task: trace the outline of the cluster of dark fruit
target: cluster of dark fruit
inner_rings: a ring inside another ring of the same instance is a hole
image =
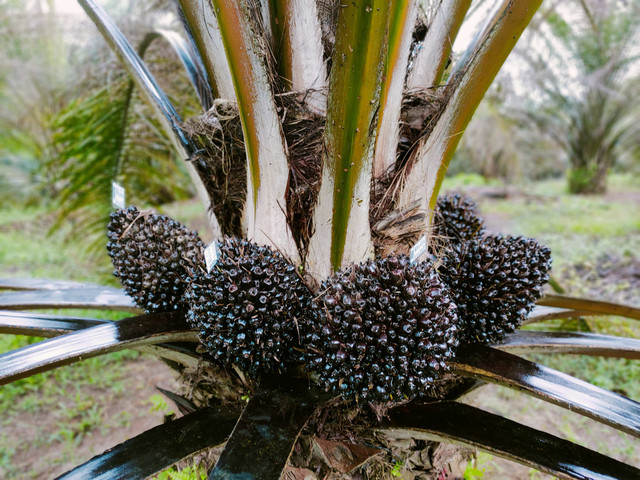
[[[133,298],[137,306],[149,313],[167,311],[184,308],[183,295],[190,280],[192,273],[203,261],[203,244],[196,232],[189,230],[178,222],[165,216],[149,212],[142,212],[132,206],[127,209],[120,209],[112,213],[108,229],[108,239],[107,250],[115,268],[114,275],[118,277],[127,293]]]
[[[470,199],[452,194],[439,199],[435,213],[435,237],[441,240],[440,260],[411,264],[405,255],[391,256],[348,267],[324,282],[315,300],[293,265],[272,249],[232,237],[219,243],[220,255],[210,274],[203,270],[203,245],[196,234],[172,219],[131,208],[112,213],[107,248],[115,266],[115,273],[137,304],[149,312],[188,308],[187,318],[209,353],[223,364],[234,364],[255,378],[265,372],[283,371],[289,363],[305,363],[325,389],[384,403],[431,393],[435,381],[445,373],[459,343],[496,342],[521,325],[541,293],[550,265],[550,250],[531,239],[485,235],[483,223]]]
[[[188,320],[191,326],[199,331],[200,339],[213,357],[226,364],[234,364],[255,377],[261,373],[282,370],[287,363],[301,361],[302,346],[299,326],[311,303],[311,294],[292,265],[281,255],[267,247],[257,245],[244,240],[229,238],[219,244],[221,254],[218,261],[209,274],[203,274],[194,279],[186,293],[185,298],[189,305]]]
[[[435,379],[448,369],[447,360],[451,359],[457,345],[456,334],[458,321],[455,304],[451,301],[448,290],[442,283],[430,261],[411,265],[407,257],[402,255],[379,259],[350,267],[325,281],[321,288],[322,295],[313,303],[320,320],[309,329],[305,340],[310,368],[317,372],[319,384],[326,388],[350,396],[356,395],[376,401],[400,400],[429,392]]]
[[[487,343],[499,341],[519,327],[533,307],[535,301],[540,298],[543,284],[547,281],[551,262],[550,249],[533,240],[520,237],[485,235],[482,220],[478,217],[474,203],[470,199],[456,195],[449,195],[438,200],[436,212],[436,234],[446,238],[442,252],[442,264],[439,269],[440,276],[450,289],[461,320],[459,336],[460,343]]]
[[[479,216],[475,202],[471,198],[457,194],[451,194],[438,197],[434,215],[434,222],[436,236],[442,238],[449,242],[456,244],[467,242],[475,238],[481,237],[485,232],[483,221]]]

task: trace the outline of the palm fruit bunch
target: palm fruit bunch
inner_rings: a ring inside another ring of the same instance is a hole
[[[107,251],[115,268],[114,275],[119,278],[125,290],[134,300],[137,306],[149,313],[170,311],[184,308],[183,295],[193,272],[203,260],[202,254],[203,244],[197,233],[191,231],[177,221],[156,213],[140,211],[133,205],[126,209],[119,209],[111,213],[108,231]]]
[[[484,227],[474,202],[468,197],[450,193],[438,199],[434,215],[436,234],[444,238],[442,245],[442,265],[438,268],[442,279],[450,289],[460,317],[460,330],[459,339],[461,343],[490,343],[502,340],[506,334],[512,332],[521,325],[532,308],[536,300],[540,298],[543,284],[547,281],[551,261],[549,249],[534,240],[519,237],[484,235]]]
[[[357,396],[380,402],[400,401],[430,391],[435,380],[448,370],[447,360],[451,359],[457,344],[458,319],[455,306],[446,287],[439,278],[431,262],[411,264],[405,255],[382,258],[349,267],[326,280],[321,287],[322,295],[314,300],[314,308],[319,318],[314,328],[305,328],[307,335],[305,341],[310,369],[318,373],[318,383],[326,389],[348,396]]]
[[[453,300],[458,307],[461,328],[459,339],[461,343],[490,343],[502,340],[506,334],[512,332],[521,325],[532,308],[536,300],[540,298],[543,286],[547,280],[551,262],[550,249],[531,239],[520,237],[488,235],[470,241],[463,245],[447,250],[439,272],[445,284],[450,288]]]
[[[465,243],[484,234],[484,228],[483,221],[478,214],[476,204],[471,198],[457,194],[450,194],[438,197],[434,214],[434,223],[436,237],[443,237],[451,243],[456,244]]]
[[[295,267],[280,254],[265,246],[260,246],[242,239],[228,238],[220,243],[220,257],[210,273],[199,275],[191,284],[185,297],[190,306],[187,319],[191,326],[199,332],[200,340],[212,356],[224,364],[234,364],[254,378],[265,372],[272,372],[284,369],[287,363],[300,361],[302,353],[299,329],[300,320],[310,306],[311,294],[298,274]]]

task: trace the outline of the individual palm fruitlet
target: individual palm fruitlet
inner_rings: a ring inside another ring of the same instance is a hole
[[[434,214],[434,221],[435,235],[455,244],[465,243],[484,234],[484,228],[483,221],[478,214],[476,204],[470,197],[457,194],[450,194],[438,197]]]
[[[308,313],[311,301],[311,294],[298,274],[295,267],[280,254],[268,248],[241,239],[229,238],[219,244],[221,255],[210,273],[201,275],[192,282],[186,296],[190,307],[187,318],[192,327],[198,331],[201,341],[212,356],[224,364],[234,364],[255,378],[262,373],[282,370],[288,362],[299,362],[302,350],[300,332],[301,317]]]
[[[434,381],[448,369],[447,361],[452,357],[457,344],[458,317],[447,288],[440,280],[432,264],[427,262],[410,265],[407,256],[402,255],[378,259],[349,267],[324,282],[321,287],[321,295],[315,302],[315,308],[320,318],[315,329],[310,329],[305,342],[311,369],[317,372],[319,384],[328,390],[348,396],[357,396],[380,402],[401,401],[430,391]]]
[[[551,262],[550,249],[531,239],[520,237],[487,236],[450,249],[447,253],[439,270],[443,280],[449,286],[454,301],[457,305],[460,318],[461,331],[459,337],[461,343],[485,343],[498,342],[521,325],[541,294],[543,285],[547,280]]]
[[[115,268],[114,275],[119,278],[125,290],[134,300],[137,306],[149,313],[169,311],[187,307],[183,300],[183,295],[193,271],[203,262],[203,244],[198,235],[175,220],[156,213],[140,211],[132,206],[126,209],[120,209],[112,213],[108,229],[107,251]]]

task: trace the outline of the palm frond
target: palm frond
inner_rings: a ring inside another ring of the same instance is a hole
[[[48,338],[95,326],[105,323],[106,321],[92,318],[74,317],[45,314],[7,311],[0,311],[0,333],[5,334],[22,335],[42,337]]]
[[[148,33],[138,47],[138,53],[142,59],[146,50],[156,38],[162,38],[168,42],[180,60],[199,99],[203,110],[208,110],[213,104],[214,97],[210,87],[209,79],[200,59],[187,40],[174,31],[163,29],[158,29],[153,32]]]
[[[43,279],[23,277],[13,277],[9,278],[0,278],[0,290],[57,290],[73,288],[102,288],[101,285],[96,284],[55,279]]]
[[[318,407],[329,399],[330,395],[310,387],[307,379],[262,378],[260,386],[249,401],[225,447],[216,465],[209,476],[209,480],[225,480],[231,478],[264,479],[279,479],[301,430]]]
[[[385,62],[384,73],[385,81],[383,85],[380,100],[381,107],[373,163],[373,179],[381,179],[392,171],[397,159],[397,153],[400,134],[400,118],[407,74],[412,37],[409,33],[413,31],[417,17],[417,5],[415,1],[407,0],[393,3],[391,7],[389,27],[389,39]]]
[[[507,336],[503,342],[494,347],[512,353],[566,353],[621,358],[640,359],[640,340],[592,333],[566,332],[524,331],[519,331]]]
[[[441,0],[433,18],[429,23],[429,27],[424,39],[419,46],[418,52],[413,62],[412,68],[407,79],[407,88],[414,89],[418,88],[425,89],[436,87],[440,84],[456,38],[468,10],[471,5],[471,0]]]
[[[468,345],[460,349],[452,365],[452,370],[460,375],[473,377],[519,390],[531,395],[581,414],[635,436],[640,437],[640,404],[623,396],[613,393],[547,367],[523,359],[514,355],[481,345]]]
[[[181,127],[181,120],[174,107],[160,87],[138,54],[122,33],[103,9],[92,0],[78,0],[81,6],[94,23],[112,49],[118,56],[145,98],[154,109],[159,119],[163,124],[167,133],[175,144],[177,150],[181,153],[183,158],[188,158],[197,150]]]
[[[126,295],[123,290],[110,287],[85,287],[81,288],[68,288],[56,290],[37,290],[11,291],[0,294],[0,307],[9,310],[59,308],[115,310],[133,312],[140,312],[139,308],[135,306],[131,298]]]
[[[8,334],[32,336],[50,338],[111,322],[107,320],[89,318],[21,312],[5,311],[0,311],[0,334]],[[198,352],[196,343],[191,342],[174,342],[170,343],[146,344],[131,347],[136,350],[144,353],[148,353],[186,367],[195,367],[199,365],[205,365],[210,366],[216,364],[209,355]]]
[[[208,76],[214,96],[231,101],[235,100],[235,96],[231,72],[226,57],[218,22],[211,2],[206,0],[178,0],[180,7],[181,17],[185,19],[184,24],[188,25],[188,33],[193,39],[201,58]]]
[[[123,472],[126,472],[126,478],[132,480],[143,480],[176,463],[186,457],[208,448],[222,444],[231,433],[238,417],[238,413],[226,407],[212,406],[153,428],[112,448],[70,471],[58,477],[57,480],[84,480],[89,479],[114,480],[123,478]]]
[[[296,92],[305,92],[304,99],[305,104],[314,112],[325,115],[327,106],[326,92],[327,82],[327,67],[323,57],[322,31],[316,2],[301,0],[274,0],[269,2],[272,38],[272,50],[276,56],[275,61],[280,76],[287,84],[288,90]]]
[[[53,178],[60,183],[60,194],[57,200],[60,206],[60,212],[54,228],[58,227],[73,212],[86,217],[87,222],[83,222],[83,229],[88,232],[103,231],[106,224],[110,207],[111,183],[120,172],[123,161],[126,142],[126,132],[129,121],[129,110],[132,99],[132,92],[124,78],[120,78],[111,85],[100,89],[84,99],[79,99],[71,103],[61,113],[54,122],[55,134],[53,140],[60,153],[47,164]]]
[[[320,191],[314,215],[315,233],[310,239],[307,266],[309,272],[316,278],[324,278],[348,264],[365,260],[373,255],[369,218],[370,193],[376,132],[381,108],[380,102],[384,83],[383,77],[386,53],[388,49],[388,29],[392,5],[396,8],[401,8],[394,2],[375,1],[371,4],[348,4],[339,9],[338,16],[335,47],[329,81],[329,92]]]
[[[524,323],[524,324],[540,322],[548,320],[560,319],[575,318],[585,314],[583,312],[572,309],[549,307],[537,305],[530,313]]]
[[[410,409],[396,409],[392,411],[383,431],[395,438],[406,438],[408,433],[411,438],[440,441],[464,445],[476,449],[476,448],[548,473],[562,479],[576,479],[609,480],[615,478],[637,478],[640,474],[638,469],[568,441],[468,405],[452,402],[442,402],[414,406]]]
[[[126,348],[133,348],[137,346],[167,342],[196,341],[196,334],[186,324],[182,313],[163,313],[139,316],[98,325],[46,340],[0,355],[0,385],[41,372],[48,371],[59,366],[70,364],[82,359],[90,358]]]
[[[184,160],[190,159],[199,149],[191,140],[183,129],[181,119],[170,101],[133,47],[105,12],[92,0],[77,0],[92,20],[111,48],[119,58],[144,98],[151,107],[178,155]],[[204,205],[211,205],[212,199],[210,199],[195,166],[191,162],[187,162],[186,166]],[[220,228],[212,208],[208,208],[207,213],[214,237],[220,236]]]
[[[299,254],[286,218],[286,202],[285,197],[289,175],[286,151],[286,143],[278,116],[268,69],[263,26],[259,22],[248,1],[213,0],[237,99],[243,131],[247,163],[247,194],[243,215],[244,229],[249,240],[275,247],[294,263],[299,263]]]
[[[547,294],[538,301],[538,305],[576,310],[586,314],[597,315],[612,315],[625,317],[637,320],[640,320],[640,308],[629,305],[576,297],[554,294]]]
[[[86,245],[96,250],[102,248],[105,230],[111,208],[111,186],[113,181],[119,181],[129,193],[129,200],[138,203],[156,205],[178,198],[185,198],[191,194],[185,166],[180,164],[172,153],[172,146],[153,124],[151,120],[144,120],[147,113],[144,109],[134,109],[135,97],[132,83],[123,76],[116,73],[116,79],[109,85],[68,105],[54,121],[54,143],[60,153],[46,165],[59,191],[59,214],[53,229],[72,219],[83,225],[81,231],[71,230],[72,234],[86,238]],[[166,178],[176,179],[171,188],[167,188]]]

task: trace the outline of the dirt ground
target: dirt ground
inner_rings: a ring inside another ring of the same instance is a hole
[[[177,390],[176,375],[166,364],[151,356],[141,356],[127,362],[121,386],[117,391],[107,388],[100,389],[87,385],[78,387],[77,392],[60,398],[58,403],[51,408],[16,413],[9,412],[2,425],[2,435],[16,440],[10,466],[0,467],[0,479],[39,479],[46,480],[54,478],[98,454],[163,422],[165,413],[161,410],[155,411],[151,397],[158,394],[156,386],[171,390]],[[100,412],[101,425],[84,432],[82,425],[78,426],[78,416],[69,418],[69,412],[74,405],[90,405]],[[78,427],[65,434],[61,429],[61,422]],[[106,365],[105,369],[122,367],[118,365]]]

